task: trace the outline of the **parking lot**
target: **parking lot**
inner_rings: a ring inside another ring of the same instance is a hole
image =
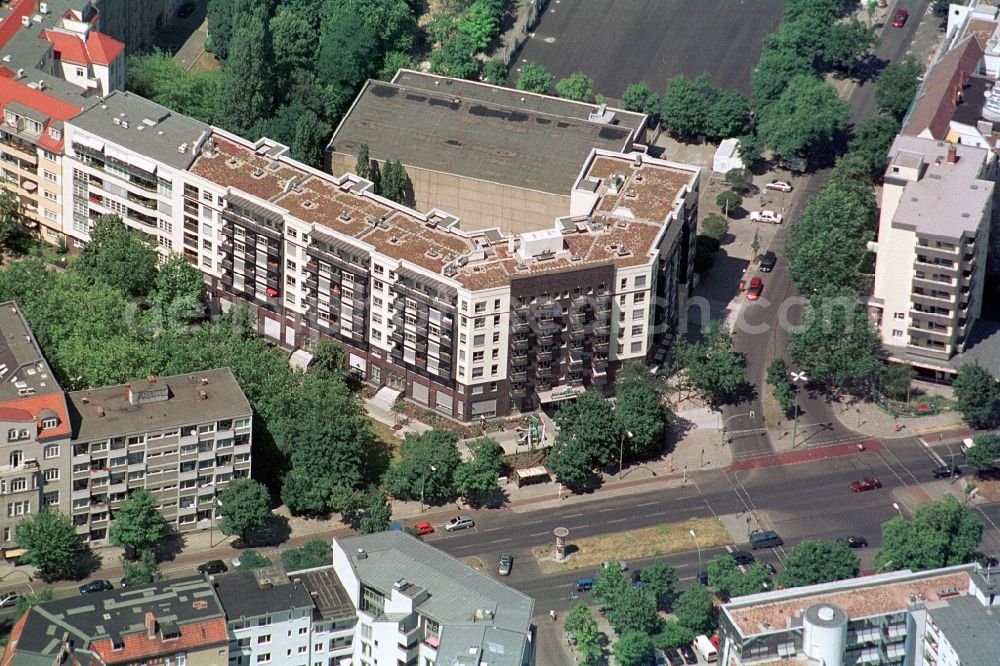
[[[660,92],[669,78],[681,73],[693,77],[706,72],[723,88],[749,91],[750,75],[759,58],[762,37],[777,28],[784,6],[784,0],[585,0],[551,0],[545,14],[512,65],[515,69],[525,62],[536,62],[552,72],[557,80],[580,70],[595,80],[594,92],[618,99],[629,82],[644,81]]]

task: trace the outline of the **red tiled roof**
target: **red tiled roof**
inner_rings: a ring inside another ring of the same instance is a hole
[[[86,47],[91,61],[94,63],[107,66],[111,64],[122,51],[125,46],[122,42],[94,30],[91,30],[88,35],[86,43]]]
[[[83,41],[78,35],[54,30],[44,30],[40,37],[52,43],[56,57],[66,62],[83,65],[89,65],[91,60]]]
[[[80,112],[80,107],[63,101],[44,92],[30,87],[13,79],[0,76],[0,107],[5,107],[10,101],[16,101],[48,115],[53,120],[69,120]],[[38,144],[44,148],[55,152],[61,150],[64,141],[51,138],[47,131],[50,122],[45,126],[46,131],[39,137]]]
[[[27,16],[35,11],[35,4],[34,0],[17,0],[11,5],[10,12],[0,24],[0,47],[5,46],[7,43],[21,27],[22,17]]]
[[[65,397],[61,390],[51,393],[24,397],[0,403],[0,419],[7,418],[14,420],[35,420],[38,428],[38,439],[43,440],[70,434],[70,426]],[[42,430],[39,415],[45,409],[55,412],[58,420],[56,428]]]
[[[179,625],[180,638],[163,641],[158,634],[155,638],[149,639],[145,630],[123,636],[124,648],[116,651],[112,649],[111,639],[101,639],[92,641],[90,646],[108,665],[145,659],[161,654],[177,652],[198,647],[207,647],[214,644],[228,644],[226,621],[222,617],[213,619]]]
[[[12,663],[16,653],[16,648],[30,613],[25,613],[14,625],[10,635],[1,661],[0,666],[8,666]]]
[[[958,93],[971,74],[977,72],[984,53],[976,36],[968,36],[960,44],[944,55],[928,73],[922,89],[915,103],[906,126],[901,130],[904,134],[917,136],[926,130],[937,140],[945,139],[958,102]]]

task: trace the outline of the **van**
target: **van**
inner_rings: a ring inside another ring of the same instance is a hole
[[[576,589],[580,592],[589,591],[592,587],[594,583],[594,579],[591,577],[584,577],[576,579]]]
[[[750,538],[750,545],[752,549],[771,548],[783,545],[783,541],[776,532],[769,530],[763,531],[759,530],[751,533]]]
[[[968,450],[974,446],[974,440],[971,438],[963,438],[961,445],[961,453],[964,459],[968,451]]]
[[[718,654],[715,647],[706,635],[699,635],[695,637],[693,645],[696,650],[707,663],[715,663],[718,659]]]

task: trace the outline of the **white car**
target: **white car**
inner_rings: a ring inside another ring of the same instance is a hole
[[[782,192],[791,192],[793,188],[791,184],[786,181],[770,181],[765,186],[766,189]]]
[[[0,608],[13,607],[17,602],[20,597],[18,592],[9,592],[0,596]]]
[[[452,531],[462,529],[471,528],[475,526],[474,521],[468,517],[460,517],[451,518],[445,525],[446,531]]]
[[[774,211],[764,210],[762,211],[753,211],[750,215],[750,220],[753,222],[762,222],[776,224],[781,224],[783,221],[783,215]]]
[[[602,563],[602,568],[606,569],[611,568],[618,568],[620,572],[624,572],[628,570],[628,564],[623,560],[607,560]]]

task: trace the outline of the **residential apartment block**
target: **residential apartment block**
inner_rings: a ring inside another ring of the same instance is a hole
[[[419,210],[442,209],[461,219],[465,231],[498,228],[504,235],[549,229],[554,218],[565,215],[579,168],[593,148],[627,153],[646,143],[647,115],[472,81],[400,69],[391,82],[368,81],[333,134],[327,148],[328,169],[335,175],[354,171],[361,144],[369,146],[369,157],[382,164],[396,158],[405,166],[412,185],[415,208]]]
[[[677,321],[691,286],[700,169],[633,153],[589,149],[569,189],[568,206],[542,230],[507,236],[498,229],[464,231],[458,218],[440,209],[418,212],[375,195],[371,183],[349,173],[337,178],[291,160],[286,147],[264,138],[253,143],[170,112],[137,96],[116,91],[66,124],[67,153],[64,197],[74,208],[64,219],[64,232],[77,243],[86,243],[93,218],[113,211],[131,226],[155,236],[163,252],[180,252],[205,273],[213,299],[220,309],[247,303],[259,313],[259,332],[285,347],[308,349],[322,335],[344,343],[352,369],[373,382],[395,388],[412,400],[462,420],[506,414],[571,397],[590,387],[608,391],[616,370],[628,359],[644,360]]]
[[[868,303],[879,326],[883,344],[892,359],[907,362],[932,374],[953,372],[947,362],[967,347],[973,326],[980,315],[997,165],[992,152],[983,148],[903,135],[897,137],[889,151],[882,195],[874,292]]]
[[[770,592],[737,598],[722,606],[719,629],[720,643],[719,664],[746,666],[761,664],[845,666],[876,664],[891,666],[984,666],[996,664],[1000,627],[995,607],[1000,599],[1000,571],[969,564],[920,572],[902,571]]]
[[[225,615],[211,584],[200,576],[144,586],[55,600],[33,607],[15,623],[1,661],[4,666],[43,664],[77,664],[89,666],[133,666],[137,664],[158,664],[164,666],[216,666],[226,663],[229,645]]]
[[[167,523],[181,531],[208,527],[215,518],[215,496],[231,479],[250,476],[251,458],[252,410],[229,368],[217,368],[187,375],[145,378],[126,385],[67,393],[73,425],[71,491],[71,513],[78,532],[96,543],[105,540],[112,513],[137,487],[152,492]]]

